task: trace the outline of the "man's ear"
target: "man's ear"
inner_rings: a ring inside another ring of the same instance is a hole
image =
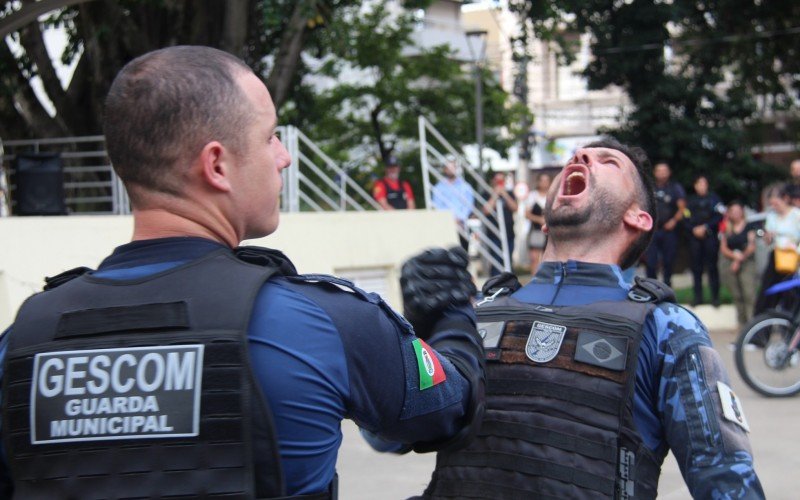
[[[213,141],[206,144],[202,149],[198,158],[202,178],[206,185],[212,189],[224,192],[229,192],[232,188],[230,177],[231,171],[231,156],[229,151],[218,141]]]
[[[542,233],[547,234],[545,235],[549,234],[549,228],[547,225],[547,223],[543,224],[541,229]]]
[[[640,209],[638,205],[634,204],[626,211],[623,217],[623,223],[627,226],[631,228],[642,232],[646,232],[652,229],[654,222],[650,214],[645,211]]]

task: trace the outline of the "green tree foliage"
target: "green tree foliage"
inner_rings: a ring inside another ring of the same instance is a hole
[[[0,44],[0,137],[11,138],[69,136],[101,133],[102,103],[113,78],[125,63],[143,53],[170,45],[191,44],[214,46],[241,56],[265,78],[278,108],[286,100],[299,79],[300,57],[310,35],[324,25],[339,7],[360,3],[355,0],[95,0],[67,7],[48,15],[43,21],[30,23],[10,36],[21,51],[13,52],[6,43]],[[74,75],[66,87],[59,81],[54,64],[45,47],[43,31],[52,26],[64,27],[68,36],[68,46],[58,57],[64,64],[77,63]],[[40,77],[45,92],[55,107],[55,116],[51,116],[35,96],[29,82],[34,76]],[[8,17],[33,4],[34,0],[6,0],[0,10],[0,19]]]
[[[404,177],[410,179],[416,188],[420,186],[419,166],[413,158],[418,156],[418,116],[423,115],[456,147],[475,142],[475,78],[470,61],[458,61],[449,46],[424,49],[414,45],[413,36],[416,21],[410,8],[402,12],[393,11],[384,0],[368,6],[356,6],[338,10],[328,29],[319,32],[314,43],[330,52],[322,56],[316,70],[281,117],[309,132],[315,139],[330,138],[327,145],[331,156],[345,163],[352,160],[362,161],[354,175],[366,183],[382,171],[382,163],[390,154],[404,159]],[[513,126],[520,123],[527,112],[521,105],[514,104],[487,70],[481,72],[484,87],[483,100],[486,146],[504,153],[519,133]],[[332,85],[325,90],[319,90],[326,82]],[[431,2],[416,2],[420,7]]]
[[[751,0],[721,0],[707,1],[685,0],[660,1],[642,0],[549,0],[533,2],[517,0],[510,3],[530,25],[537,36],[557,42],[564,32],[590,33],[593,58],[584,73],[592,90],[618,85],[629,94],[633,107],[620,128],[608,131],[622,140],[643,146],[654,160],[665,160],[671,163],[678,179],[690,186],[692,177],[701,173],[709,175],[713,188],[726,198],[744,197],[756,202],[759,187],[766,181],[781,175],[775,168],[755,160],[750,152],[751,139],[760,140],[753,132],[764,113],[780,113],[796,109],[800,87],[800,27],[800,4],[792,0],[755,1]],[[562,45],[564,59],[570,59],[569,48]]]

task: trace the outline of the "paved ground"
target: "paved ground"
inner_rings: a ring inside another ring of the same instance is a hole
[[[768,498],[772,500],[787,500],[800,498],[794,475],[800,471],[800,454],[797,449],[800,442],[795,424],[800,423],[800,396],[787,399],[772,399],[761,397],[744,385],[733,367],[733,353],[729,346],[735,335],[734,330],[717,328],[711,331],[715,347],[721,352],[731,374],[733,386],[742,400],[752,430],[751,439],[756,459],[756,467]],[[430,455],[409,455],[400,457],[375,453],[361,439],[354,424],[348,421],[342,425],[345,436],[338,464],[340,479],[340,497],[345,500],[360,500],[403,499],[421,492],[426,484],[434,465],[434,457]],[[665,499],[681,499],[690,498],[674,459],[670,454],[663,468],[658,497]],[[709,317],[709,327],[714,328],[715,319]]]

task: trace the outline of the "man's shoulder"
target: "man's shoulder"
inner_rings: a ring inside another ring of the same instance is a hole
[[[338,316],[342,313],[356,320],[366,315],[371,316],[378,314],[384,314],[391,309],[378,294],[366,291],[358,287],[351,281],[331,275],[319,274],[302,274],[291,276],[276,276],[267,281],[264,286],[265,292],[269,295],[280,295],[283,302],[310,303],[323,310],[330,316]]]
[[[710,344],[710,340],[706,326],[693,312],[678,304],[665,302],[657,305],[651,314],[654,329],[653,333],[658,337],[659,342],[669,342],[674,345]]]
[[[381,331],[392,331],[399,335],[410,334],[413,330],[407,321],[390,307],[378,294],[364,291],[347,280],[333,276],[317,274],[282,276],[274,277],[265,283],[256,308],[268,316],[283,318],[305,316],[309,321],[327,323],[334,326],[344,340],[377,334]]]

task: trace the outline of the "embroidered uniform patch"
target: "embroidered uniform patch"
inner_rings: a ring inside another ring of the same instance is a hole
[[[535,321],[531,329],[526,345],[525,351],[528,358],[533,361],[539,363],[545,363],[550,361],[555,358],[558,353],[567,329],[565,326]]]
[[[198,435],[204,345],[186,345],[116,348],[39,353],[35,356],[31,388],[30,422],[32,444],[185,437]]]
[[[446,374],[434,351],[421,339],[415,339],[412,343],[416,355],[420,379],[419,388],[422,390],[432,387],[446,380]]]
[[[717,385],[723,411],[723,414],[726,419],[742,427],[745,431],[750,432],[749,425],[744,414],[740,401],[730,387],[722,382],[718,380]]]
[[[626,337],[612,336],[608,335],[604,336],[588,331],[580,332],[578,337],[574,359],[589,364],[616,371],[624,371],[626,363],[627,341]]]

